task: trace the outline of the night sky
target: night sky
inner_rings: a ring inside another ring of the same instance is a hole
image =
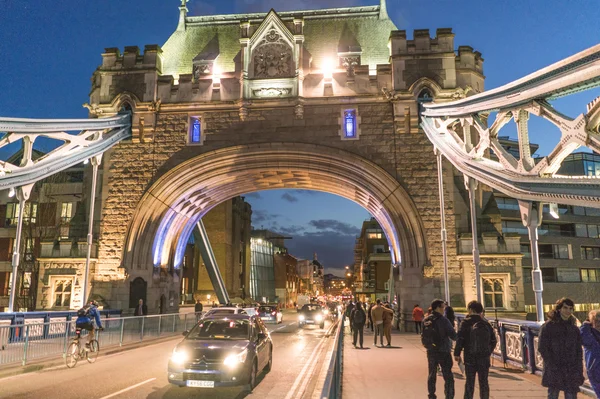
[[[87,118],[87,111],[80,105],[89,101],[90,79],[94,70],[101,62],[101,54],[105,47],[123,47],[128,45],[163,44],[177,26],[179,0],[80,1],[70,0],[42,0],[30,1],[0,0],[0,116],[12,117],[55,118]],[[598,2],[589,0],[499,0],[495,1],[427,0],[388,0],[388,13],[399,29],[405,29],[410,39],[414,29],[429,28],[434,35],[436,28],[451,27],[455,33],[455,46],[469,45],[483,54],[487,90],[514,80],[598,43],[600,38]],[[276,190],[245,195],[254,210],[253,227],[271,229],[294,238],[287,243],[291,253],[302,258],[311,258],[315,251],[329,272],[340,273],[344,266],[352,263],[354,239],[359,232],[362,221],[369,218],[369,214],[352,202],[329,194],[297,190]],[[268,11],[271,7],[278,11],[378,4],[378,0],[231,0],[207,1],[189,0],[189,15],[200,15]],[[547,122],[534,121],[530,125],[533,142],[539,143],[542,156],[549,153],[560,136],[559,131]],[[573,117],[585,111],[585,105],[600,93],[594,90],[559,100],[555,105],[564,113]],[[512,127],[501,130],[501,134],[516,137],[516,130]]]

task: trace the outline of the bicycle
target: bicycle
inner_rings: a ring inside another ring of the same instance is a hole
[[[68,368],[72,368],[76,366],[77,362],[81,359],[85,358],[89,363],[94,363],[99,353],[100,348],[98,342],[95,338],[89,342],[89,346],[83,346],[80,344],[81,332],[81,328],[76,328],[76,335],[73,339],[66,351],[65,358],[66,364]]]

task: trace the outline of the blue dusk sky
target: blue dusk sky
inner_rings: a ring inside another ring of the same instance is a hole
[[[87,118],[87,111],[80,105],[89,101],[90,77],[100,62],[103,48],[164,43],[177,26],[179,0],[136,0],[120,1],[42,0],[30,1],[0,0],[0,115],[8,117],[57,118]],[[410,39],[414,29],[429,28],[434,36],[436,28],[451,27],[455,34],[455,46],[468,45],[481,52],[485,61],[486,89],[495,88],[597,44],[600,38],[598,2],[590,0],[434,0],[388,0],[388,12],[398,28],[405,30]],[[289,242],[290,253],[308,259],[316,252],[329,271],[339,273],[343,266],[352,262],[354,238],[358,234],[362,221],[370,217],[367,212],[350,201],[329,194],[292,190],[277,190],[246,195],[254,210],[253,226],[272,229],[293,237]],[[379,4],[377,0],[229,0],[211,1],[189,0],[190,15],[201,15],[268,11],[271,7],[279,11]],[[539,154],[547,155],[561,136],[548,122],[531,122],[532,141],[540,144]],[[598,89],[560,100],[555,105],[564,113],[573,117],[585,111],[585,105],[598,95]],[[511,125],[500,133],[516,137],[516,131]]]

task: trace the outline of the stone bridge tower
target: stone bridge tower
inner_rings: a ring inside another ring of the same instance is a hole
[[[424,101],[445,101],[464,96],[468,86],[475,92],[483,90],[482,56],[467,46],[454,50],[454,35],[450,29],[438,29],[433,39],[427,30],[416,30],[412,40],[390,20],[383,0],[381,5],[318,10],[211,16],[188,16],[185,4],[180,7],[179,26],[163,46],[147,45],[142,55],[137,47],[107,48],[94,75],[91,94],[92,116],[109,115],[124,107],[133,110],[133,138],[117,145],[105,155],[99,259],[93,278],[93,291],[104,296],[112,307],[127,307],[130,282],[139,277],[147,283],[149,308],[155,311],[161,298],[169,298],[169,306],[177,307],[182,252],[196,221],[216,204],[240,194],[274,188],[300,188],[331,192],[360,204],[374,216],[385,231],[401,282],[398,286],[403,309],[441,294],[442,262],[436,164],[433,148],[419,128],[419,104]],[[463,292],[456,256],[455,214],[452,200],[446,202],[452,292]],[[452,172],[447,164],[446,176],[451,184]]]

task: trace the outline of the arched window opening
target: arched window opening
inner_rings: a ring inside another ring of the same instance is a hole
[[[484,306],[487,308],[504,308],[504,283],[503,279],[483,279],[484,301]]]
[[[418,108],[418,115],[419,125],[421,122],[422,112],[424,112],[425,108],[423,105],[425,103],[431,102],[433,101],[433,97],[429,89],[425,88],[426,89],[421,90],[417,98]]]

